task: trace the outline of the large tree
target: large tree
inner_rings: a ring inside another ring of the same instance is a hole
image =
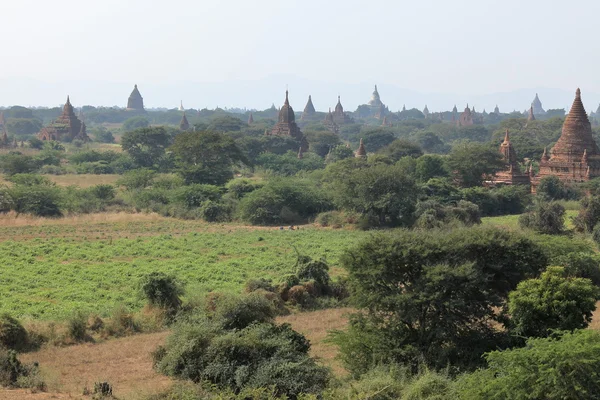
[[[341,258],[343,266],[348,272],[353,304],[362,311],[353,316],[349,330],[337,335],[336,342],[340,344],[342,358],[351,372],[362,373],[368,367],[381,362],[395,362],[416,366],[423,363],[435,368],[443,368],[449,365],[457,367],[470,367],[481,362],[481,354],[502,344],[501,333],[494,326],[497,309],[505,304],[508,294],[522,279],[535,276],[548,262],[540,248],[527,238],[504,230],[471,227],[450,232],[418,232],[405,231],[376,235],[351,248]]]
[[[158,165],[165,154],[166,148],[171,144],[172,138],[164,127],[153,127],[151,128],[141,128],[127,132],[122,136],[121,141],[122,148],[130,155],[138,166],[152,168]]]
[[[460,142],[453,147],[449,155],[447,162],[450,169],[460,181],[463,186],[468,187],[481,185],[483,181],[504,167],[504,162],[499,152],[491,149],[485,145],[473,142]]]
[[[187,183],[199,183],[221,185],[225,183],[233,177],[233,166],[240,163],[249,164],[249,161],[231,137],[219,133],[207,131],[199,132],[185,132],[177,135],[171,148],[176,158],[176,164],[179,172]]]

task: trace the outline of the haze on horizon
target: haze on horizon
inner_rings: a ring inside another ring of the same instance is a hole
[[[0,26],[5,61],[0,72],[0,82],[10,89],[0,94],[0,104],[55,105],[63,101],[66,94],[78,95],[77,103],[97,105],[123,105],[135,82],[139,85],[148,107],[177,106],[181,97],[187,107],[223,105],[264,108],[272,102],[281,103],[284,80],[295,93],[295,109],[302,109],[308,93],[322,90],[329,100],[350,86],[370,89],[363,95],[366,102],[374,82],[417,93],[476,95],[540,88],[572,92],[580,86],[584,95],[600,91],[600,81],[596,80],[600,56],[595,50],[597,39],[596,19],[600,11],[600,2],[589,0],[559,1],[475,0],[403,2],[384,0],[367,2],[354,0],[304,1],[259,0],[252,2],[236,0],[216,2],[183,0],[175,3],[137,0],[106,0],[99,2],[22,0],[3,4],[3,22]],[[274,81],[278,87],[264,87],[269,93],[254,97],[251,90],[235,92],[235,82],[257,82]],[[215,88],[210,96],[185,90],[186,85]],[[561,97],[553,107],[567,107],[573,99]],[[227,97],[214,99],[220,85],[226,87]],[[353,109],[359,100],[350,95],[346,108]],[[24,90],[14,90],[10,82],[20,83]],[[403,100],[388,99],[396,109]],[[587,108],[597,108],[591,101]]]

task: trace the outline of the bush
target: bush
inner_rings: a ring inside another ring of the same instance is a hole
[[[183,289],[180,283],[173,277],[160,272],[154,272],[145,276],[141,282],[141,290],[144,296],[150,305],[162,308],[173,314],[177,312],[181,306],[182,303],[180,297],[183,293]]]
[[[548,335],[554,330],[572,330],[585,328],[591,321],[596,302],[600,297],[600,290],[592,284],[590,280],[583,278],[566,277],[563,267],[551,267],[538,278],[522,281],[514,291],[509,294],[508,310],[511,317],[510,324],[511,331],[518,336],[527,337],[544,337]]]
[[[600,221],[600,196],[589,196],[581,199],[581,208],[577,217],[573,221],[576,230],[583,232],[592,232],[594,228]]]
[[[273,281],[262,278],[257,279],[252,279],[246,282],[243,290],[247,293],[251,293],[257,290],[264,290],[270,292],[275,292],[275,288],[271,282]]]
[[[313,260],[309,257],[299,255],[296,264],[296,275],[300,281],[308,281],[313,280],[322,288],[327,288],[330,282],[330,278],[328,273],[329,267],[324,259],[318,260]]]
[[[568,333],[548,338],[528,339],[526,347],[488,353],[485,357],[489,367],[461,377],[457,383],[458,398],[478,400],[501,399],[545,399],[549,400],[570,399],[597,399],[600,392],[600,333],[593,330],[579,330],[572,333]]]
[[[67,322],[67,334],[73,341],[77,342],[81,342],[87,339],[87,316],[80,312],[76,312]]]
[[[565,276],[583,278],[589,279],[595,286],[600,286],[600,263],[597,256],[581,252],[574,252],[558,257],[553,263],[564,267]]]
[[[5,314],[0,315],[0,345],[5,348],[15,350],[21,350],[25,349],[28,343],[28,333],[19,321],[5,313]]]
[[[329,382],[330,374],[327,368],[317,365],[313,359],[308,356],[309,342],[300,334],[292,330],[288,324],[276,325],[265,323],[252,324],[240,330],[222,331],[205,321],[197,324],[185,323],[177,326],[172,336],[168,338],[166,347],[156,354],[157,368],[165,374],[198,382],[205,380],[215,384],[222,388],[227,388],[239,392],[246,389],[273,388],[275,395],[297,398],[301,393],[319,395]]]
[[[203,220],[207,222],[224,222],[231,221],[232,208],[225,204],[209,200],[208,200],[201,204],[200,211],[200,215]]]
[[[60,206],[61,196],[60,189],[51,186],[43,185],[35,185],[31,186],[15,185],[10,191],[14,204],[14,210],[18,213],[24,213],[44,217],[57,217],[63,215]]]
[[[528,228],[540,233],[549,234],[561,234],[564,230],[564,220],[565,210],[563,206],[557,203],[547,203],[542,201],[538,201],[533,211],[532,211],[519,217],[519,225],[523,228]]]
[[[107,184],[99,184],[89,188],[89,190],[93,196],[101,200],[105,201],[109,201],[115,199],[115,189],[113,185]]]
[[[156,172],[152,170],[144,168],[141,168],[133,170],[127,172],[121,177],[117,180],[116,184],[124,187],[129,190],[146,188],[152,184],[156,175]]]
[[[556,176],[548,176],[541,179],[540,182],[536,188],[536,194],[548,201],[557,200],[576,200],[580,198],[580,193],[576,189],[569,185],[567,185]]]
[[[242,329],[254,323],[259,323],[272,322],[277,314],[277,311],[273,303],[259,293],[254,292],[246,295],[233,297],[229,296],[223,296],[217,299],[214,315],[221,325],[223,329]]]

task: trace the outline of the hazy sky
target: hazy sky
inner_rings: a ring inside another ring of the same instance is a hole
[[[295,0],[181,0],[177,1],[129,0],[20,0],[3,2],[0,29],[3,56],[0,80],[26,78],[52,84],[67,81],[87,81],[155,86],[187,82],[211,82],[260,80],[276,74],[284,74],[333,85],[379,83],[421,92],[475,94],[516,90],[522,88],[545,87],[573,91],[579,85],[584,92],[600,92],[599,66],[600,62],[598,21],[600,17],[600,0],[502,0],[415,0],[409,1]],[[114,103],[122,103],[123,93],[114,93]],[[65,90],[55,94],[62,99]]]

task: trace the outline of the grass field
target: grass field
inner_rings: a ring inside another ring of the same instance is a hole
[[[519,220],[520,215],[504,215],[506,216],[490,217],[486,217],[482,218],[482,224],[484,225],[504,227],[512,229],[520,229],[518,220]],[[574,210],[566,210],[565,215],[565,226],[568,230],[573,228],[572,218],[577,216],[578,211]]]
[[[103,214],[52,220],[3,217],[0,221],[0,258],[4,264],[0,271],[0,312],[8,312],[19,317],[28,316],[38,319],[59,319],[71,315],[74,309],[106,315],[119,304],[135,310],[143,307],[143,301],[138,295],[136,284],[143,275],[155,271],[163,271],[174,275],[186,285],[187,296],[193,296],[213,290],[239,291],[248,279],[262,277],[277,280],[292,271],[296,256],[295,247],[302,253],[315,257],[325,257],[334,268],[342,251],[369,233],[355,231],[320,229],[306,226],[294,231],[223,224],[211,224],[195,221],[184,221],[143,214]]]

